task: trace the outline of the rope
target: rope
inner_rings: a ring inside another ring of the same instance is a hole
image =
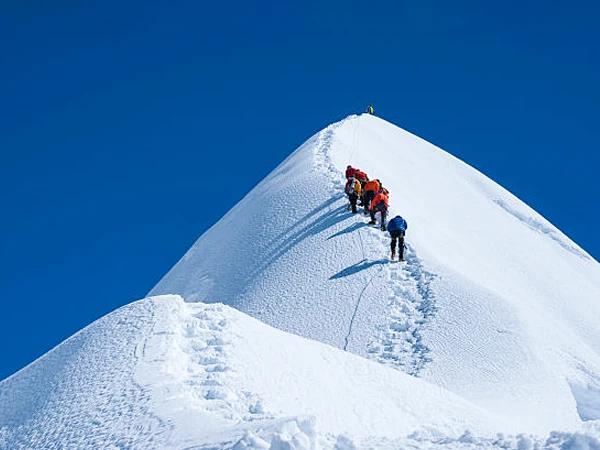
[[[373,281],[374,277],[380,274],[383,269],[383,266],[380,266],[378,272],[373,274],[363,288],[357,300],[349,325],[348,331],[345,337],[344,342],[343,350],[346,351],[349,343],[349,339],[352,332],[354,322],[359,308],[361,303],[362,298],[366,290]],[[366,258],[362,236],[359,228],[358,233],[362,256],[363,256],[363,262]]]
[[[348,332],[345,338],[345,343],[343,349],[345,351],[347,351],[347,347],[349,343],[349,339],[351,334],[355,318],[361,302],[362,297],[367,288],[372,282],[376,274],[373,274],[369,280],[365,285],[362,290],[356,303],[355,307],[349,326]],[[380,269],[381,272],[381,266]]]

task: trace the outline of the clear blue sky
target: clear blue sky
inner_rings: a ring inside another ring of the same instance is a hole
[[[599,206],[600,31],[598,2],[364,1],[295,2],[107,2],[3,2],[0,13],[0,184],[2,201],[0,279],[0,380],[17,370],[93,320],[119,306],[143,296],[202,233],[313,132],[373,102],[381,116],[433,142],[483,171],[534,207],[598,259],[600,255]]]

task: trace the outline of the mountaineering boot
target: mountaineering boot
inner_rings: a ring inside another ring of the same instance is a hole
[[[381,226],[381,230],[385,232],[386,231],[386,227],[385,224],[382,224]]]
[[[395,258],[395,249],[392,249],[391,256],[391,260],[394,260]]]
[[[370,220],[369,223],[371,225],[375,225],[376,223],[376,221],[374,220]]]

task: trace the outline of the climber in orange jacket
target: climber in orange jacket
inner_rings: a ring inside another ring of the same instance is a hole
[[[369,223],[373,225],[376,224],[375,214],[380,211],[381,215],[381,230],[384,231],[386,230],[386,219],[389,203],[389,193],[386,188],[382,188],[378,194],[374,197],[370,204],[370,212],[371,220]]]
[[[364,206],[364,213],[366,216],[369,212],[369,207],[371,202],[382,187],[380,182],[377,178],[369,181],[364,184],[363,191],[363,197],[362,202]]]

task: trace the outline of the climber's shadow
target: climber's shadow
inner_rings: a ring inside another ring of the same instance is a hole
[[[351,233],[353,232],[369,226],[367,223],[363,222],[356,222],[351,225],[342,230],[341,230],[334,234],[328,237],[327,240],[329,240],[342,235]]]
[[[374,266],[379,265],[386,264],[390,261],[386,259],[373,260],[369,261],[365,259],[353,265],[352,265],[333,275],[329,278],[330,280],[337,279],[349,276],[368,269]]]

